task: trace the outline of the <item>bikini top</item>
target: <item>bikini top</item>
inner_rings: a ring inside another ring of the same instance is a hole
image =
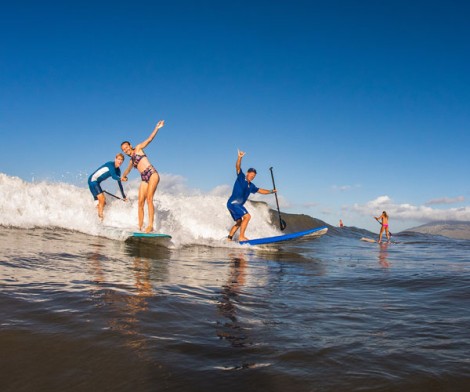
[[[141,155],[139,155],[135,153],[134,152],[131,156],[131,160],[135,169],[138,165],[141,159],[146,156],[145,154]]]

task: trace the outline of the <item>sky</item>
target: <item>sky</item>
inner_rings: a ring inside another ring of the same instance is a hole
[[[273,188],[269,168],[273,167],[282,212],[308,214],[336,226],[341,218],[345,225],[377,230],[375,219],[385,209],[389,213],[391,230],[399,231],[434,220],[470,220],[469,150],[470,140],[470,3],[463,1],[308,1],[298,0],[182,1],[20,1],[0,4],[0,129],[3,144],[0,172],[29,181],[65,182],[85,187],[87,176],[103,163],[113,159],[125,139],[135,145],[148,137],[158,120],[165,119],[165,126],[145,151],[159,171],[177,178],[190,188],[206,192],[222,188],[229,193],[235,178],[236,149],[246,152],[241,168],[255,167],[259,171],[254,183],[261,188]],[[259,200],[274,202],[272,196],[261,196]]]

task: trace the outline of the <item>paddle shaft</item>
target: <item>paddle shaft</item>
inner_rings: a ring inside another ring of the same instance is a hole
[[[105,193],[117,199],[125,201],[123,200],[125,199],[119,198],[121,197],[115,196],[115,195],[111,193],[106,191],[107,190],[103,190],[103,193]]]
[[[279,216],[280,228],[282,232],[286,227],[287,226],[286,222],[282,219],[280,210],[279,205],[278,199],[277,192],[275,192],[275,197],[278,213]],[[273,187],[273,189],[276,189],[274,177],[273,172],[273,167],[272,167],[268,170],[270,170],[272,179]]]

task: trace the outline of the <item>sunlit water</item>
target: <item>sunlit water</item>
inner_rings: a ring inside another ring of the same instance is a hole
[[[63,183],[28,183],[0,172],[0,391],[11,391],[337,391],[470,391],[470,242],[410,233],[393,236],[394,243],[378,245],[359,241],[363,235],[374,235],[354,228],[330,229],[327,235],[313,241],[287,244],[274,248],[251,248],[227,243],[224,239],[232,222],[224,204],[231,189],[217,188],[206,194],[186,189],[180,178],[163,175],[155,200],[157,211],[156,230],[173,235],[172,242],[125,241],[128,232],[136,229],[138,182],[126,184],[129,203],[109,198],[103,223],[99,222],[89,190]],[[281,234],[271,223],[267,204],[247,205],[253,217],[247,234],[252,238]]]
[[[469,242],[422,235],[393,236],[396,243],[379,245],[361,242],[354,232],[344,235],[333,232],[314,241],[267,249],[239,247],[189,246],[169,249],[147,240],[128,242],[59,229],[41,228],[24,230],[2,227],[0,231],[0,359],[1,391],[129,391],[223,391],[265,390],[270,391],[465,391],[470,387],[470,277]]]

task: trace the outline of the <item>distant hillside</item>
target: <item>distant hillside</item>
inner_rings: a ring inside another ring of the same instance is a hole
[[[281,217],[285,222],[287,226],[285,233],[290,233],[294,232],[307,230],[313,228],[323,226],[331,226],[321,220],[312,217],[308,215],[300,214],[295,214],[281,213]],[[279,227],[279,215],[277,210],[270,209],[271,220],[273,224]]]
[[[292,214],[281,212],[282,219],[284,220],[287,226],[284,234],[300,231],[302,231],[322,226],[333,227],[323,221],[304,214]],[[272,224],[279,227],[279,215],[277,210],[270,209],[270,216]],[[250,203],[255,204],[263,204],[267,205],[267,203],[262,201],[251,201],[250,199]]]
[[[457,239],[470,239],[470,222],[448,221],[441,221],[439,222],[433,222],[429,223],[416,227],[407,230],[405,231],[409,231],[427,234],[435,234]]]

